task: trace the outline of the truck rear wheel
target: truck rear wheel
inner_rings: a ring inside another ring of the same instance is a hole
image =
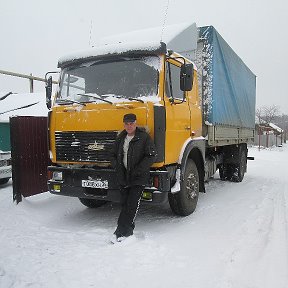
[[[175,214],[182,216],[186,216],[192,214],[196,208],[198,200],[199,192],[199,175],[197,167],[195,163],[192,159],[188,159],[184,173],[184,178],[181,184],[180,191],[174,194],[169,193],[169,203],[172,210]]]
[[[245,146],[240,146],[239,149],[239,162],[235,165],[232,177],[232,181],[235,182],[242,182],[245,173],[247,169],[247,150],[243,147]]]
[[[107,203],[107,201],[101,200],[92,199],[84,198],[79,198],[80,202],[84,205],[89,208],[97,208],[102,206]]]
[[[220,179],[224,181],[229,180],[227,181],[238,182],[242,182],[245,173],[247,169],[247,150],[246,145],[241,144],[238,148],[236,152],[235,150],[235,154],[237,154],[237,159],[236,163],[223,164],[219,167],[219,171]]]
[[[234,174],[234,169],[232,164],[223,164],[219,167],[219,171],[220,179],[223,181],[228,181],[226,180],[230,181],[232,180],[233,172]]]

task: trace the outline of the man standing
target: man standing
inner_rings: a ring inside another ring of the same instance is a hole
[[[112,164],[116,169],[117,179],[120,186],[121,200],[122,208],[118,220],[118,225],[116,231],[114,232],[112,242],[118,241],[119,242],[132,235],[135,227],[135,220],[139,207],[142,194],[145,186],[149,182],[150,167],[154,162],[156,158],[156,150],[153,141],[147,132],[143,129],[137,127],[135,114],[130,113],[123,116],[124,130],[120,133],[115,142],[114,150],[112,154]]]

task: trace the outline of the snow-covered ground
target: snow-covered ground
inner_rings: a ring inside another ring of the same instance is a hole
[[[46,193],[25,199],[17,206],[12,203],[12,187],[11,182],[1,188],[0,193],[0,288],[75,287],[119,288],[140,287],[159,288],[163,287],[232,288],[288,288],[288,144],[283,147],[259,151],[255,148],[250,149],[250,156],[255,156],[256,160],[248,162],[248,171],[242,183],[222,182],[217,176],[207,184],[207,193],[200,196],[198,207],[194,214],[184,218],[177,217],[171,213],[168,205],[154,206],[143,203],[136,221],[135,239],[114,245],[108,244],[107,240],[113,232],[120,209],[119,205],[111,204],[94,210],[83,207],[77,199],[51,195]]]

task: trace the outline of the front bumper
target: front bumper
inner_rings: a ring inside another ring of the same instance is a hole
[[[9,178],[13,177],[12,176],[12,167],[11,165],[9,166],[4,166],[0,167],[0,179]]]
[[[82,198],[86,198],[116,202],[120,202],[119,186],[116,180],[116,171],[112,169],[99,169],[87,168],[68,168],[52,166],[49,166],[48,169],[51,173],[56,172],[62,172],[62,180],[58,180],[52,179],[48,180],[48,188],[51,193],[61,195]],[[169,176],[167,171],[150,171],[151,181],[145,188],[143,195],[143,200],[159,203],[165,201],[167,194],[162,192],[170,192],[170,183]],[[87,180],[108,181],[108,189],[92,188],[82,187],[82,180]],[[154,186],[156,177],[157,179],[157,187]]]

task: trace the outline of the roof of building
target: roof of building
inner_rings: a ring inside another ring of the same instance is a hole
[[[18,94],[12,94],[1,100],[0,101],[0,122],[9,122],[9,118],[15,116],[48,116],[48,110],[46,106],[46,102],[45,93],[20,93]],[[0,93],[0,100],[4,95],[6,93]]]

